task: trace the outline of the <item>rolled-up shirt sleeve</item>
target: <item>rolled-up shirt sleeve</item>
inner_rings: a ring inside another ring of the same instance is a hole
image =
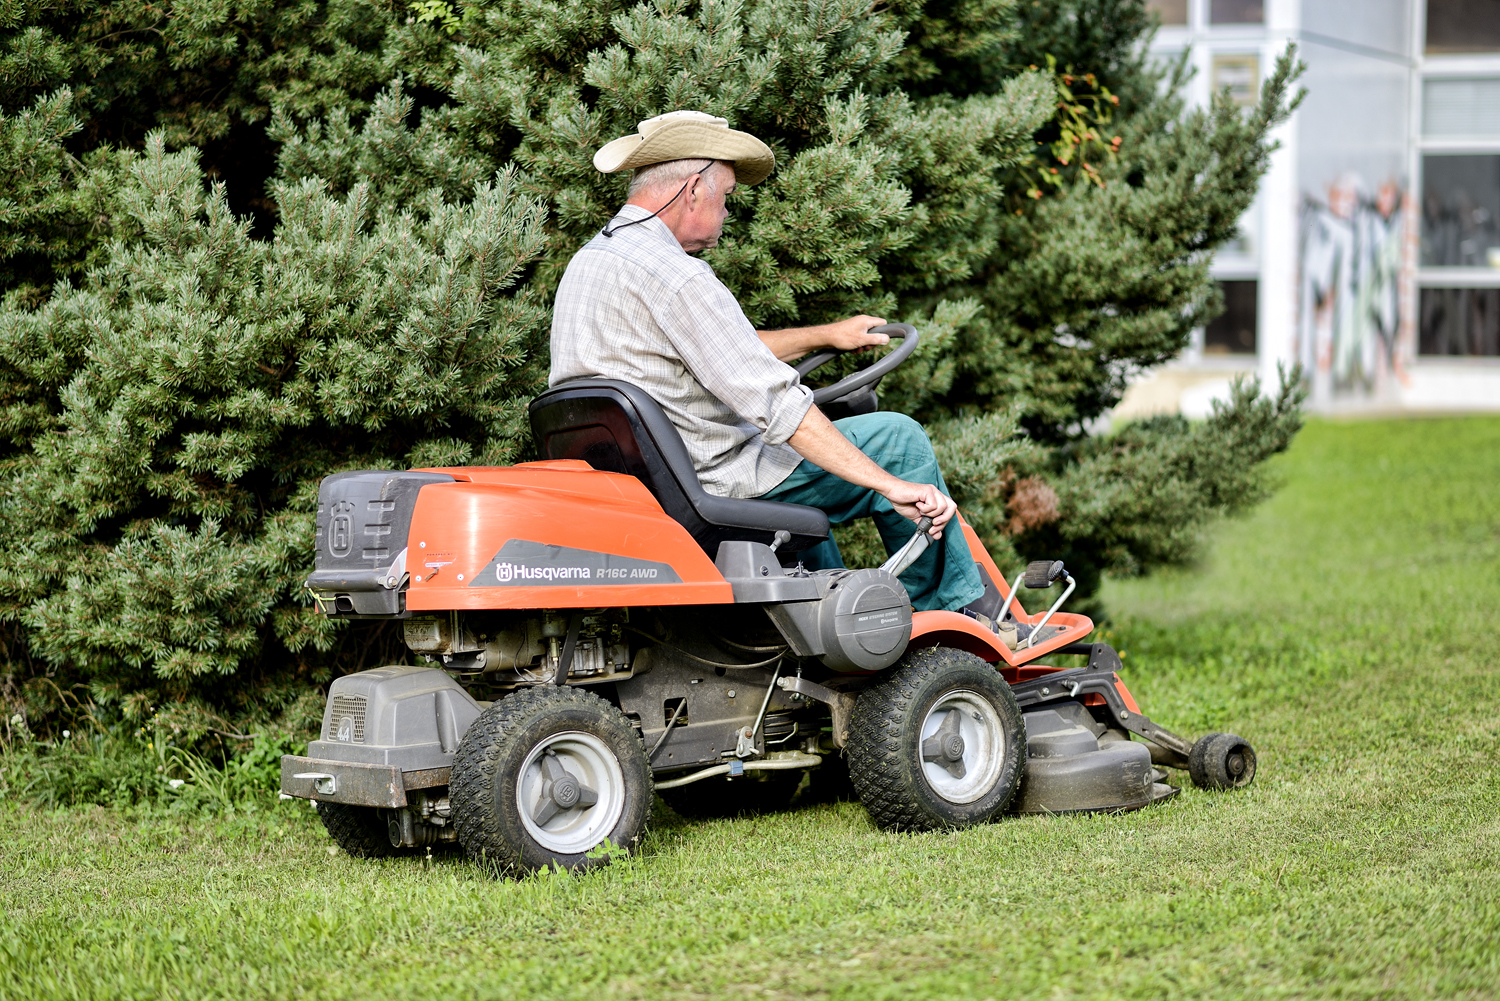
[[[761,340],[728,289],[710,273],[691,278],[671,300],[655,306],[656,319],[694,379],[756,429],[768,445],[782,445],[794,434],[813,403],[811,390],[801,385],[795,369],[778,359]]]

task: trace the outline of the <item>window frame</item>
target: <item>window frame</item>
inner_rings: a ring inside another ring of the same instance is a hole
[[[1427,9],[1432,0],[1420,0],[1412,5],[1415,9],[1414,14],[1418,22],[1419,32],[1413,36],[1417,41],[1417,58],[1422,59],[1436,59],[1459,58],[1474,56],[1500,57],[1500,45],[1490,50],[1467,51],[1429,52],[1427,42]]]
[[[1163,30],[1170,30],[1175,29],[1179,30],[1190,29],[1193,21],[1194,5],[1193,0],[1182,0],[1184,8],[1184,21],[1177,23],[1170,23],[1162,20],[1161,26]]]
[[[1223,314],[1202,328],[1199,337],[1199,349],[1205,360],[1220,365],[1235,359],[1257,359],[1260,352],[1260,278],[1256,275],[1216,276],[1212,279],[1221,287],[1221,294],[1225,295],[1227,307],[1227,291],[1222,287],[1228,283],[1243,284],[1253,286],[1252,312],[1254,317],[1252,336],[1254,343],[1249,351],[1231,349],[1224,351],[1210,351],[1207,339],[1209,326],[1227,313]]]
[[[1202,14],[1202,23],[1205,28],[1218,29],[1237,29],[1250,28],[1265,29],[1267,22],[1267,13],[1266,9],[1270,0],[1260,0],[1261,10],[1261,17],[1259,21],[1234,21],[1214,22],[1213,17],[1213,7],[1216,0],[1204,0]]]
[[[1429,155],[1500,155],[1500,135],[1484,136],[1428,137],[1424,118],[1427,81],[1435,79],[1456,78],[1500,79],[1500,53],[1428,53],[1426,43],[1426,2],[1412,3],[1413,85],[1409,89],[1408,147],[1410,187],[1414,202],[1413,221],[1419,242],[1423,237],[1422,203],[1425,181],[1425,157]],[[1419,257],[1415,272],[1413,306],[1415,327],[1412,348],[1415,362],[1495,362],[1487,356],[1421,355],[1421,300],[1424,289],[1500,289],[1500,269],[1483,265],[1461,266],[1423,266]]]

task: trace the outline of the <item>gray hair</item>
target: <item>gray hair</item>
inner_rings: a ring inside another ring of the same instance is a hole
[[[717,194],[719,187],[717,179],[719,173],[710,169],[715,163],[721,163],[733,169],[732,161],[720,161],[704,158],[671,160],[638,168],[633,171],[628,189],[627,198],[664,188],[675,188],[681,186],[692,174],[703,173],[703,181],[710,193]]]

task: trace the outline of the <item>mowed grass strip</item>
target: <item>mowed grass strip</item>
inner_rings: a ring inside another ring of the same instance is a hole
[[[1148,714],[1187,733],[1233,729],[1258,746],[1261,772],[1250,790],[1212,795],[1187,787],[1174,801],[1130,815],[1012,819],[956,834],[892,835],[874,830],[856,803],[728,822],[684,823],[662,809],[641,857],[596,874],[496,881],[459,860],[359,862],[334,853],[305,804],[214,820],[132,817],[97,809],[40,814],[11,804],[0,811],[0,998],[666,998],[683,997],[956,998],[1492,998],[1500,996],[1500,676],[1500,419],[1311,424],[1279,465],[1286,487],[1249,519],[1223,526],[1205,569],[1110,586],[1111,637],[1125,652],[1125,675]]]

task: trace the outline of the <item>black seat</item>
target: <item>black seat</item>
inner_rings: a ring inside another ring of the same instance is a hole
[[[805,550],[829,537],[829,523],[825,512],[808,506],[753,499],[732,499],[711,495],[703,489],[678,431],[651,395],[634,385],[614,380],[574,380],[548,390],[530,403],[530,423],[545,458],[552,459],[583,459],[595,469],[633,475],[642,481],[670,516],[683,525],[710,556],[716,556],[719,544],[725,541],[752,541],[770,544],[779,529],[791,533],[791,540],[778,548],[778,554]]]

